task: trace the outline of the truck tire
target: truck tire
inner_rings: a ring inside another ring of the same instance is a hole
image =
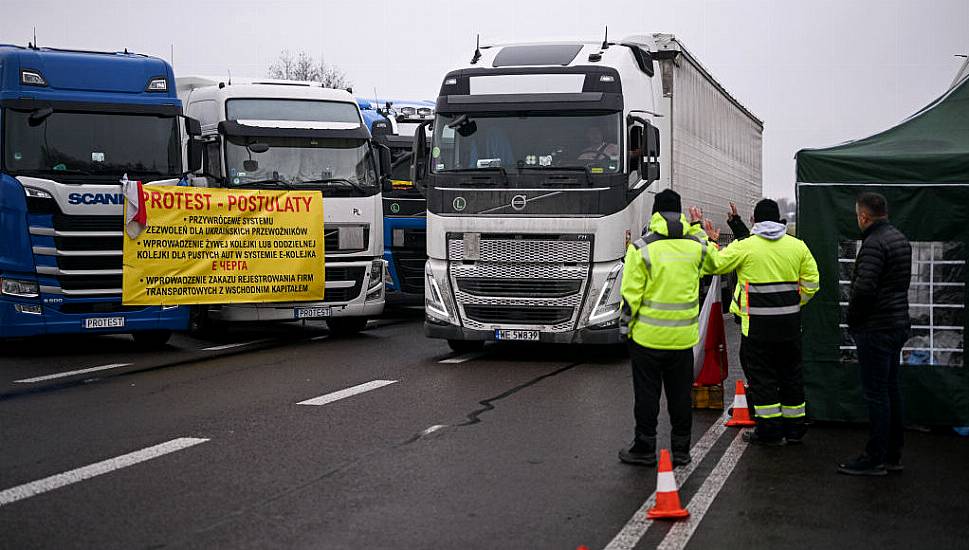
[[[346,336],[355,334],[365,329],[368,321],[366,318],[358,317],[349,317],[345,318],[337,318],[327,320],[327,324],[331,333],[336,336]]]
[[[140,348],[153,349],[164,347],[172,335],[171,331],[159,330],[161,331],[145,331],[132,333],[132,336],[135,342]]]
[[[485,342],[478,340],[462,340],[448,339],[447,341],[449,346],[454,352],[461,353],[473,352],[482,350]]]

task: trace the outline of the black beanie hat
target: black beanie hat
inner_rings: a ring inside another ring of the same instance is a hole
[[[667,189],[662,191],[655,196],[652,211],[653,213],[660,212],[672,212],[681,213],[682,211],[680,195],[671,189]]]
[[[755,223],[766,221],[781,222],[779,207],[775,201],[770,199],[763,199],[756,204],[754,211],[754,219]]]

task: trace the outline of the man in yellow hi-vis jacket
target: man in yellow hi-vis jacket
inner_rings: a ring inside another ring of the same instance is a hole
[[[656,429],[661,389],[665,388],[672,428],[671,447],[674,466],[690,463],[690,446],[692,422],[691,389],[693,378],[693,346],[699,341],[699,280],[702,274],[709,273],[715,265],[717,249],[707,238],[699,224],[690,224],[681,212],[681,197],[670,189],[656,194],[647,235],[628,246],[622,278],[622,326],[629,338],[635,400],[635,438],[631,446],[620,451],[618,456],[623,462],[650,466],[656,464]]]
[[[819,274],[815,260],[803,241],[786,234],[786,222],[781,220],[777,202],[765,198],[755,206],[753,227],[750,236],[734,241],[717,255],[715,273],[722,274],[737,271],[738,282],[734,292],[730,311],[740,317],[742,332],[740,360],[749,384],[747,396],[753,407],[756,426],[754,431],[743,435],[748,442],[773,446],[799,442],[807,431],[804,420],[806,407],[801,360],[800,309],[819,290]],[[731,216],[730,224],[739,238],[747,231],[737,216]],[[706,222],[712,239],[719,234]]]

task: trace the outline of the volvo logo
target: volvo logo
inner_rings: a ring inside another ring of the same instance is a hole
[[[527,202],[527,198],[524,194],[520,194],[514,196],[511,201],[511,206],[514,210],[519,211],[523,210],[526,206]]]
[[[400,204],[395,202],[391,204],[390,211],[395,214],[399,213],[400,209]]]
[[[455,211],[463,211],[467,205],[466,200],[463,196],[459,196],[453,199],[452,205]]]

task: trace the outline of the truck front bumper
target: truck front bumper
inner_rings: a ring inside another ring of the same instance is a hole
[[[587,327],[573,331],[552,333],[548,332],[539,332],[539,342],[546,343],[563,343],[609,345],[625,343],[627,339],[619,333],[617,325],[599,327]],[[471,329],[449,324],[442,324],[429,319],[424,322],[424,332],[427,337],[454,340],[485,341],[497,341],[495,330],[481,330]]]
[[[17,304],[37,306],[36,302],[31,304],[25,302],[3,299],[0,303],[0,338],[14,338],[35,336],[49,334],[120,334],[147,331],[183,331],[188,329],[189,317],[187,307],[165,308],[154,306],[135,311],[108,312],[102,313],[63,313],[54,305],[41,305],[41,313],[26,313],[18,309]],[[120,318],[124,319],[123,326],[119,327],[91,329],[85,328],[85,320],[92,318]]]

